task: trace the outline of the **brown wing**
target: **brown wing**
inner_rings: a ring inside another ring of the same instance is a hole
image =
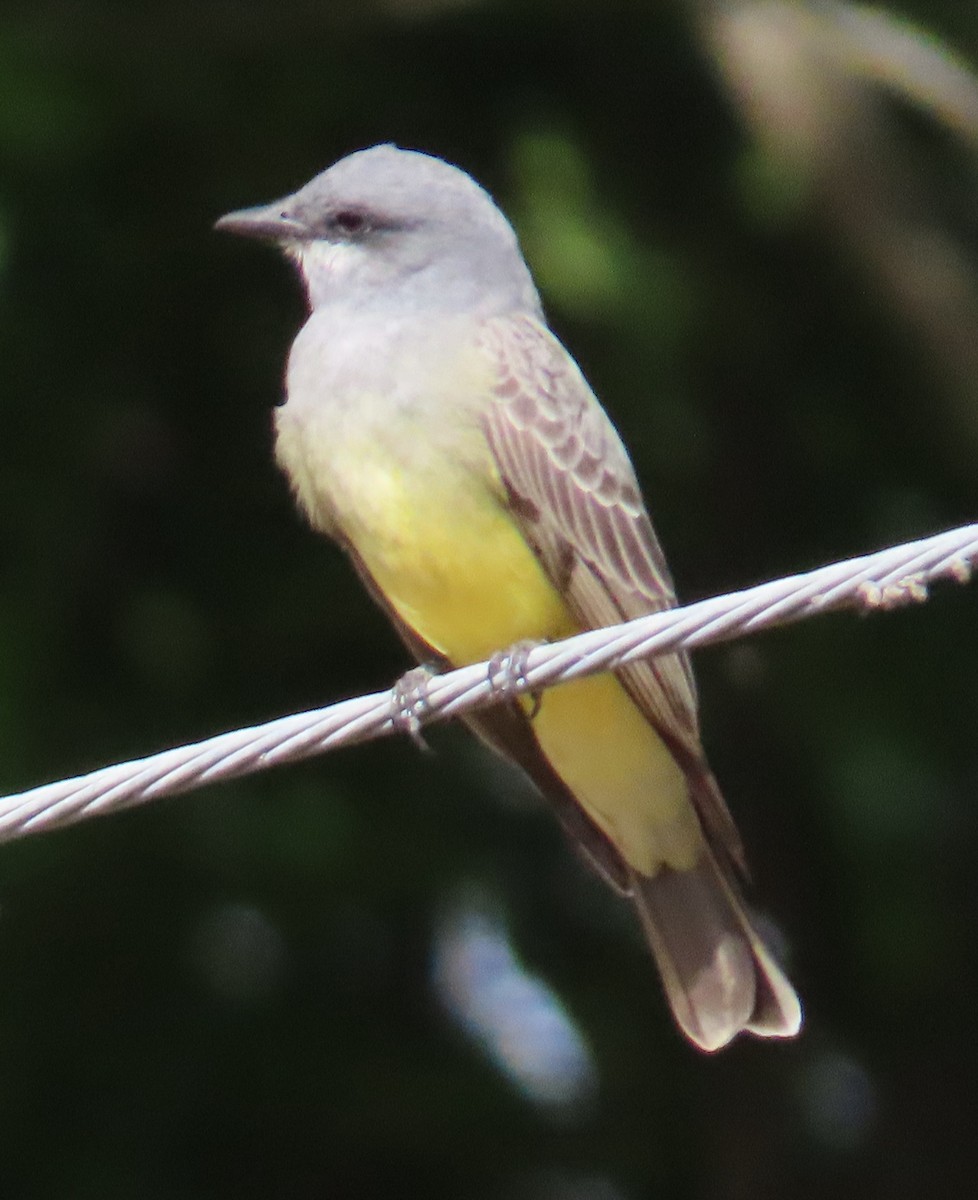
[[[676,605],[671,576],[647,514],[625,447],[573,360],[548,330],[532,317],[521,315],[487,320],[480,338],[494,365],[496,402],[487,412],[485,431],[511,506],[526,536],[584,628],[598,628]],[[700,746],[695,687],[686,655],[674,654],[623,668],[617,673],[633,700],[661,736],[687,774],[692,797],[712,844],[744,870],[744,859],[739,837]]]

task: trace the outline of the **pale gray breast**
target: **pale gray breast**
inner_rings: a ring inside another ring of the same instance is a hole
[[[293,345],[286,371],[287,402],[276,411],[276,458],[288,475],[300,502],[315,526],[334,533],[338,515],[358,503],[358,473],[402,472],[407,464],[420,483],[433,472],[453,474],[475,467],[481,475],[486,473],[489,454],[480,420],[489,397],[489,365],[475,335],[476,323],[467,316],[385,319],[321,307],[312,314]]]

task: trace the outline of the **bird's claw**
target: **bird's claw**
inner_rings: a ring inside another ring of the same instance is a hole
[[[407,671],[392,687],[391,710],[391,723],[396,731],[406,733],[421,751],[431,753],[431,748],[421,732],[423,722],[431,708],[428,692],[428,685],[435,672],[429,667],[423,665]]]
[[[516,643],[502,651],[497,652],[490,658],[488,666],[488,680],[491,691],[512,697],[522,697],[529,694],[533,705],[528,713],[530,721],[536,716],[541,706],[542,693],[531,691],[527,676],[528,658],[531,651],[543,643],[538,640],[527,639]]]

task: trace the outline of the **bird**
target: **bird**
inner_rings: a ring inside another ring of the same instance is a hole
[[[311,527],[338,542],[418,664],[444,669],[487,660],[509,649],[554,640],[675,606],[675,589],[626,448],[573,358],[550,329],[513,227],[485,189],[463,170],[424,152],[382,144],[348,154],[284,199],[220,217],[216,228],[277,245],[300,271],[309,312],[287,355],[284,402],[275,408],[275,454]],[[477,737],[528,775],[591,864],[636,906],[676,1022],[693,1045],[712,1053],[742,1033],[788,1039],[801,1029],[801,1003],[743,900],[744,847],[701,745],[696,690],[687,655],[672,653],[548,689],[536,698],[514,692],[496,706],[462,718]]]

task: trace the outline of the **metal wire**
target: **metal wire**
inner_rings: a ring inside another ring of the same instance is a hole
[[[642,618],[617,626],[589,631],[557,643],[503,651],[491,660],[428,678],[414,671],[392,689],[282,718],[13,795],[0,799],[0,842],[68,824],[317,755],[338,747],[398,732],[417,733],[422,725],[486,706],[519,693],[536,693],[551,685],[668,652],[728,640],[831,610],[850,607],[879,611],[927,599],[929,583],[943,577],[966,583],[978,558],[978,525],[971,525],[800,574]]]

